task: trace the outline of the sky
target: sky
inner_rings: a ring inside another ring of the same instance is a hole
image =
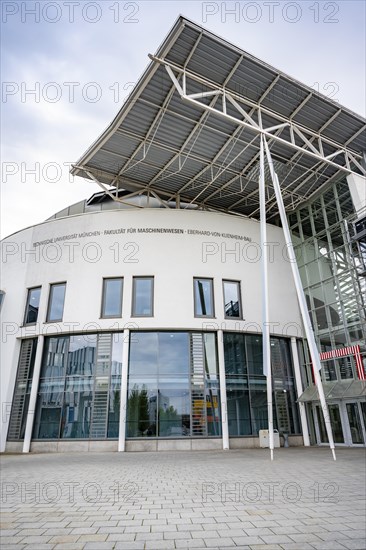
[[[177,18],[181,14],[361,115],[365,117],[366,17],[366,4],[365,0],[317,1],[245,1],[241,2],[161,1],[11,1],[3,0],[1,4],[1,68],[2,80],[1,115],[1,236],[4,237],[24,228],[39,223],[71,204],[87,198],[100,189],[94,182],[69,175],[70,165],[76,162],[112,120],[149,62],[148,53],[155,53]]]

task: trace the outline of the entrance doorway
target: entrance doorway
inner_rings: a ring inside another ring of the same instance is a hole
[[[365,445],[366,441],[366,402],[352,401],[344,401],[340,402],[327,403],[333,432],[334,443],[338,445],[351,446],[356,446]],[[320,445],[328,443],[328,439],[325,426],[324,419],[320,404],[313,403],[312,407],[312,411],[314,422],[315,433],[317,442]]]

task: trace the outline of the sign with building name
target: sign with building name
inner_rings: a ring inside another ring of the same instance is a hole
[[[50,237],[43,240],[34,242],[32,247],[36,247],[50,244],[54,244],[66,241],[74,240],[78,240],[86,238],[95,238],[102,237],[106,235],[116,235],[149,234],[165,234],[184,235],[208,237],[231,239],[249,242],[251,242],[252,238],[242,235],[223,232],[195,229],[169,228],[157,227],[133,227],[123,228],[119,227],[100,230],[88,231]]]

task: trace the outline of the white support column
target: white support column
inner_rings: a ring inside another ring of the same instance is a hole
[[[220,383],[220,391],[221,413],[222,432],[222,436],[223,450],[229,450],[229,440],[228,423],[227,400],[226,384],[225,365],[224,350],[223,335],[223,331],[220,329],[217,334],[218,342],[217,341],[218,349],[219,375]]]
[[[295,337],[291,337],[291,347],[295,378],[296,383],[297,397],[299,397],[303,392],[303,387],[301,377],[299,358],[298,355],[297,342]],[[301,425],[303,436],[304,446],[310,446],[309,430],[308,425],[306,413],[305,404],[299,401],[299,408]]]
[[[274,443],[273,428],[273,414],[272,391],[272,380],[271,367],[270,344],[269,317],[268,273],[267,231],[266,221],[265,188],[264,154],[263,137],[261,135],[260,148],[260,164],[259,185],[260,207],[260,231],[261,253],[262,304],[262,338],[263,360],[263,371],[266,376],[267,390],[268,421],[269,439],[269,444],[271,460],[273,460]]]
[[[335,449],[328,407],[326,402],[320,374],[321,365],[309,314],[299,272],[288,224],[284,205],[278,179],[267,142],[264,140],[265,147],[272,180],[281,221],[285,239],[288,250],[288,256],[291,267],[301,313],[310,353],[314,368],[314,375],[325,422],[328,439],[334,460],[336,460]]]
[[[127,407],[127,397],[128,375],[129,348],[130,334],[130,330],[125,328],[123,335],[122,369],[121,378],[120,401],[119,433],[118,448],[118,452],[124,452],[125,450],[126,427]]]
[[[33,371],[31,390],[29,401],[28,411],[23,445],[23,453],[28,453],[30,450],[31,439],[32,435],[37,397],[40,376],[44,341],[44,335],[38,336],[37,347],[34,366]]]

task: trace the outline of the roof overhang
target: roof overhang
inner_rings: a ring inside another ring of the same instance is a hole
[[[286,209],[290,211],[332,181],[353,172],[365,176],[363,153],[366,149],[366,122],[363,118],[183,17],[179,17],[161,46],[114,120],[71,170],[73,174],[92,179],[101,185],[112,198],[118,199],[119,190],[150,192],[167,201],[171,200],[240,215],[259,217],[258,181],[260,136],[265,136],[279,177]],[[272,187],[267,176],[267,211],[269,220],[277,215],[277,206]]]
[[[325,396],[327,400],[334,399],[348,399],[361,398],[365,399],[366,395],[366,381],[362,380],[342,380],[344,381],[323,382],[323,388]],[[304,403],[309,402],[319,401],[319,395],[316,385],[308,386],[297,401]]]

